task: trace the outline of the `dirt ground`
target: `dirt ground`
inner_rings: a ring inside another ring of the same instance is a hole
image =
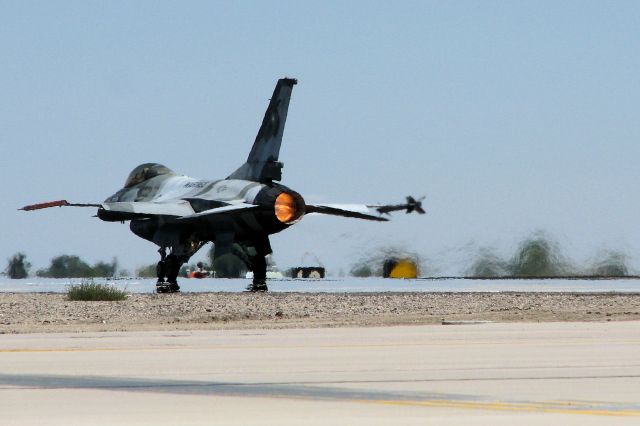
[[[191,293],[164,295],[152,294],[133,294],[122,302],[83,302],[66,300],[66,294],[48,293],[0,293],[0,333],[17,333],[152,330],[178,330],[240,328],[283,328],[369,326],[443,323],[451,321],[537,322],[544,321],[607,321],[640,320],[640,294],[502,293],[292,293]]]

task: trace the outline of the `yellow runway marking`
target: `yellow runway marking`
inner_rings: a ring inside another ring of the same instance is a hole
[[[603,409],[598,409],[596,404],[590,405],[588,409],[586,404],[574,404],[570,402],[564,402],[560,404],[552,403],[514,403],[497,401],[493,402],[460,401],[450,400],[407,401],[381,400],[377,401],[363,400],[356,402],[360,402],[398,406],[417,406],[447,408],[479,409],[497,411],[532,412],[571,414],[606,416],[640,417],[640,410],[631,410],[623,409],[619,410]],[[565,408],[562,406],[572,407],[576,408]]]

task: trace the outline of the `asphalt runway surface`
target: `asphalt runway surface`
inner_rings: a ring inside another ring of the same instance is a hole
[[[180,332],[137,332],[0,335],[0,425],[136,424],[161,425],[194,424],[318,425],[322,424],[377,425],[443,424],[448,425],[488,424],[495,425],[532,424],[640,424],[640,322],[607,322],[599,323],[507,323],[365,328],[258,330],[228,330]]]

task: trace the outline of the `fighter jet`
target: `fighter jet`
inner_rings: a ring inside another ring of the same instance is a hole
[[[128,176],[123,187],[101,203],[81,204],[61,200],[25,206],[21,210],[29,211],[58,206],[97,208],[97,217],[108,222],[130,222],[130,229],[134,234],[159,246],[160,260],[157,265],[157,293],[180,291],[177,279],[180,268],[206,243],[214,242],[214,258],[232,252],[240,257],[255,276],[247,291],[267,291],[266,278],[266,256],[272,253],[269,236],[279,232],[298,222],[307,214],[333,215],[377,221],[387,221],[380,215],[399,210],[424,214],[420,201],[408,196],[406,204],[384,205],[357,205],[307,204],[299,193],[281,184],[283,164],[278,159],[293,86],[297,84],[297,79],[284,78],[278,80],[260,128],[246,162],[223,180],[202,180],[178,174],[161,164],[147,163],[137,166]]]

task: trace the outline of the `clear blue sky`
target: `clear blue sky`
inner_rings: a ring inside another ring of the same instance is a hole
[[[640,179],[640,3],[632,1],[596,1],[234,2],[0,1],[0,176],[2,185],[0,261],[23,250],[37,269],[59,254],[77,254],[91,262],[116,258],[128,269],[156,262],[155,246],[132,235],[126,225],[100,222],[86,209],[59,209],[30,213],[15,211],[24,204],[64,198],[76,202],[100,202],[121,187],[129,171],[141,162],[160,162],[181,173],[200,178],[222,178],[245,160],[277,78],[297,77],[280,158],[285,164],[283,182],[313,202],[396,202],[408,194],[425,195],[426,217],[397,215],[391,223],[371,223],[342,218],[308,217],[291,229],[271,237],[276,261],[282,267],[298,264],[304,252],[313,252],[335,273],[347,267],[366,250],[381,245],[407,246],[425,256],[433,273],[463,272],[469,252],[488,245],[507,255],[522,238],[541,228],[553,236],[573,259],[581,263],[604,248],[626,251],[633,266],[640,269],[640,207],[636,187]]]

